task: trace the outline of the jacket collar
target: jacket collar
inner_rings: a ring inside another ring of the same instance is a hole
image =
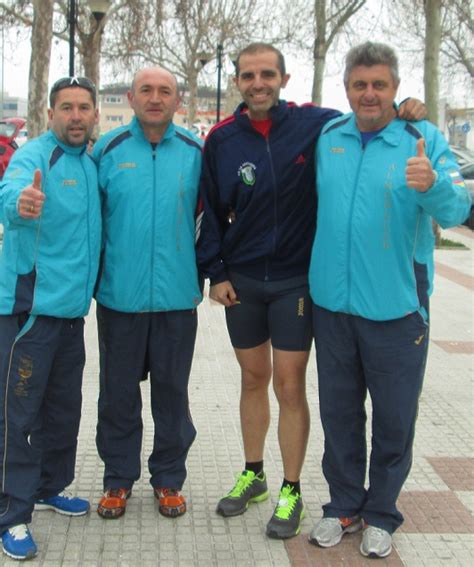
[[[288,103],[284,100],[279,100],[277,105],[274,105],[270,110],[270,118],[272,121],[272,125],[276,125],[283,121],[286,117],[288,112]],[[234,113],[237,122],[239,122],[242,126],[246,126],[251,127],[250,119],[247,111],[248,107],[245,102],[241,102],[236,109]]]
[[[65,153],[72,155],[79,155],[84,152],[86,148],[86,144],[79,146],[72,146],[65,143],[60,140],[57,136],[53,130],[48,130],[48,133],[51,137],[56,145],[60,147]]]
[[[149,142],[150,141],[146,138],[142,127],[135,115],[130,123],[130,130],[135,137],[143,141]],[[160,143],[167,139],[172,138],[175,134],[175,126],[172,121],[168,126],[167,130],[166,130],[164,135],[161,140]]]
[[[406,121],[395,117],[383,130],[376,135],[376,138],[381,138],[388,144],[394,146],[398,146],[400,143],[402,135],[407,123]],[[341,133],[348,135],[360,137],[360,132],[357,126],[354,112],[340,118],[343,120],[349,118],[341,127]]]

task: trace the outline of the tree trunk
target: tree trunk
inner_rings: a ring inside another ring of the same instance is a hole
[[[95,85],[99,88],[100,82],[100,55],[103,31],[105,22],[105,17],[98,25],[97,30],[92,34],[84,34],[79,31],[80,41],[80,54],[82,59],[83,71],[84,75],[93,81]]]
[[[424,2],[426,29],[425,49],[424,60],[424,86],[425,102],[428,114],[427,118],[433,123],[438,124],[439,75],[439,58],[441,39],[441,0],[425,0]]]
[[[197,103],[198,83],[197,79],[198,75],[197,71],[194,69],[190,69],[188,73],[188,79],[187,84],[189,92],[188,106],[187,113],[187,126],[190,130],[192,125],[196,120],[197,108]]]
[[[326,0],[315,0],[314,4],[315,32],[315,37],[313,49],[313,74],[312,97],[312,102],[321,106],[322,100],[322,92],[326,53],[327,51],[326,37],[327,31],[326,8]]]
[[[439,73],[439,56],[441,40],[441,0],[424,0],[426,30],[424,64],[424,82],[425,102],[427,109],[427,118],[435,124],[438,124]],[[439,226],[433,220],[433,230],[435,238],[435,246],[439,246],[441,241],[441,236]]]
[[[28,116],[27,121],[28,135],[30,139],[36,137],[45,131],[47,122],[48,90],[48,81],[50,62],[52,38],[53,6],[55,0],[33,0],[34,15],[31,40],[32,52],[30,60],[28,98]]]

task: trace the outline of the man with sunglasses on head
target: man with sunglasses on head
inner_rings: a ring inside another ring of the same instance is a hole
[[[105,519],[114,519],[123,515],[134,484],[140,478],[143,429],[141,382],[149,373],[152,418],[154,422],[153,446],[148,462],[150,481],[161,515],[173,518],[186,513],[186,501],[181,491],[186,475],[186,457],[196,434],[189,410],[188,385],[197,327],[197,306],[202,298],[198,279],[195,252],[195,217],[201,161],[201,141],[190,132],[173,124],[172,120],[180,102],[176,79],[171,73],[161,67],[149,67],[136,72],[127,98],[135,116],[129,124],[106,134],[95,144],[93,152],[99,166],[99,184],[103,202],[104,244],[101,271],[96,295],[100,358],[100,391],[98,409],[97,447],[104,464],[104,493],[98,505],[98,514]]]
[[[88,312],[97,275],[101,234],[101,219],[96,167],[85,147],[98,120],[95,85],[85,77],[67,77],[57,81],[50,91],[49,131],[31,141],[15,152],[0,186],[0,218],[4,225],[3,251],[0,260],[0,526],[4,553],[15,559],[28,559],[36,555],[37,548],[28,528],[34,510],[53,510],[68,516],[79,516],[88,513],[89,503],[64,491],[74,478],[78,431],[81,413],[81,391],[85,355],[83,333],[84,317]]]

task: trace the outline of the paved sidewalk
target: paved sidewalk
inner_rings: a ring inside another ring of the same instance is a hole
[[[224,520],[214,512],[217,500],[229,490],[243,465],[239,418],[239,373],[226,332],[223,309],[206,301],[200,308],[200,326],[190,386],[191,410],[199,434],[187,460],[189,472],[184,491],[188,498],[188,513],[180,519],[172,520],[161,517],[150,486],[145,462],[152,445],[152,421],[150,416],[148,383],[143,383],[145,433],[143,456],[145,467],[142,478],[135,486],[125,516],[117,520],[105,521],[96,514],[96,505],[102,491],[102,466],[95,448],[96,403],[98,392],[98,362],[94,314],[88,317],[86,330],[88,355],[84,384],[83,416],[79,442],[76,479],[71,491],[91,500],[92,510],[89,516],[71,519],[49,511],[35,513],[31,527],[40,552],[28,565],[65,566],[171,566],[188,567],[197,566],[254,567],[373,565],[373,561],[362,558],[359,553],[360,534],[347,535],[339,547],[323,550],[307,544],[307,534],[320,516],[321,506],[327,499],[327,489],[320,467],[323,440],[319,420],[314,353],[308,370],[308,394],[312,415],[312,429],[302,484],[307,513],[300,536],[285,543],[267,539],[264,534],[266,524],[273,510],[281,481],[282,471],[276,432],[276,402],[272,400],[273,420],[269,432],[265,461],[272,496],[267,502],[251,506],[244,516]],[[430,354],[418,421],[413,468],[399,501],[407,522],[394,536],[394,551],[388,559],[377,561],[377,565],[437,566],[474,564],[473,514],[474,510],[473,375],[473,250],[440,250],[436,252],[437,269],[436,290],[431,306],[432,314]],[[466,229],[454,229],[446,232],[449,238],[462,240],[474,249],[474,234]],[[1,554],[0,566],[19,564]]]

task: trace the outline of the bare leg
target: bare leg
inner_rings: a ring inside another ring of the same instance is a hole
[[[245,458],[249,463],[263,460],[265,440],[270,420],[270,412],[268,392],[268,387],[272,373],[270,341],[267,341],[261,345],[248,349],[235,349],[236,356],[241,368],[242,377],[240,407],[241,426],[243,439]]]
[[[309,356],[309,352],[304,351],[294,352],[273,349],[274,375],[274,389],[280,408],[278,434],[284,469],[284,476],[287,480],[295,482],[299,480],[305,456],[310,427],[310,420],[309,409],[306,397],[306,368]]]

